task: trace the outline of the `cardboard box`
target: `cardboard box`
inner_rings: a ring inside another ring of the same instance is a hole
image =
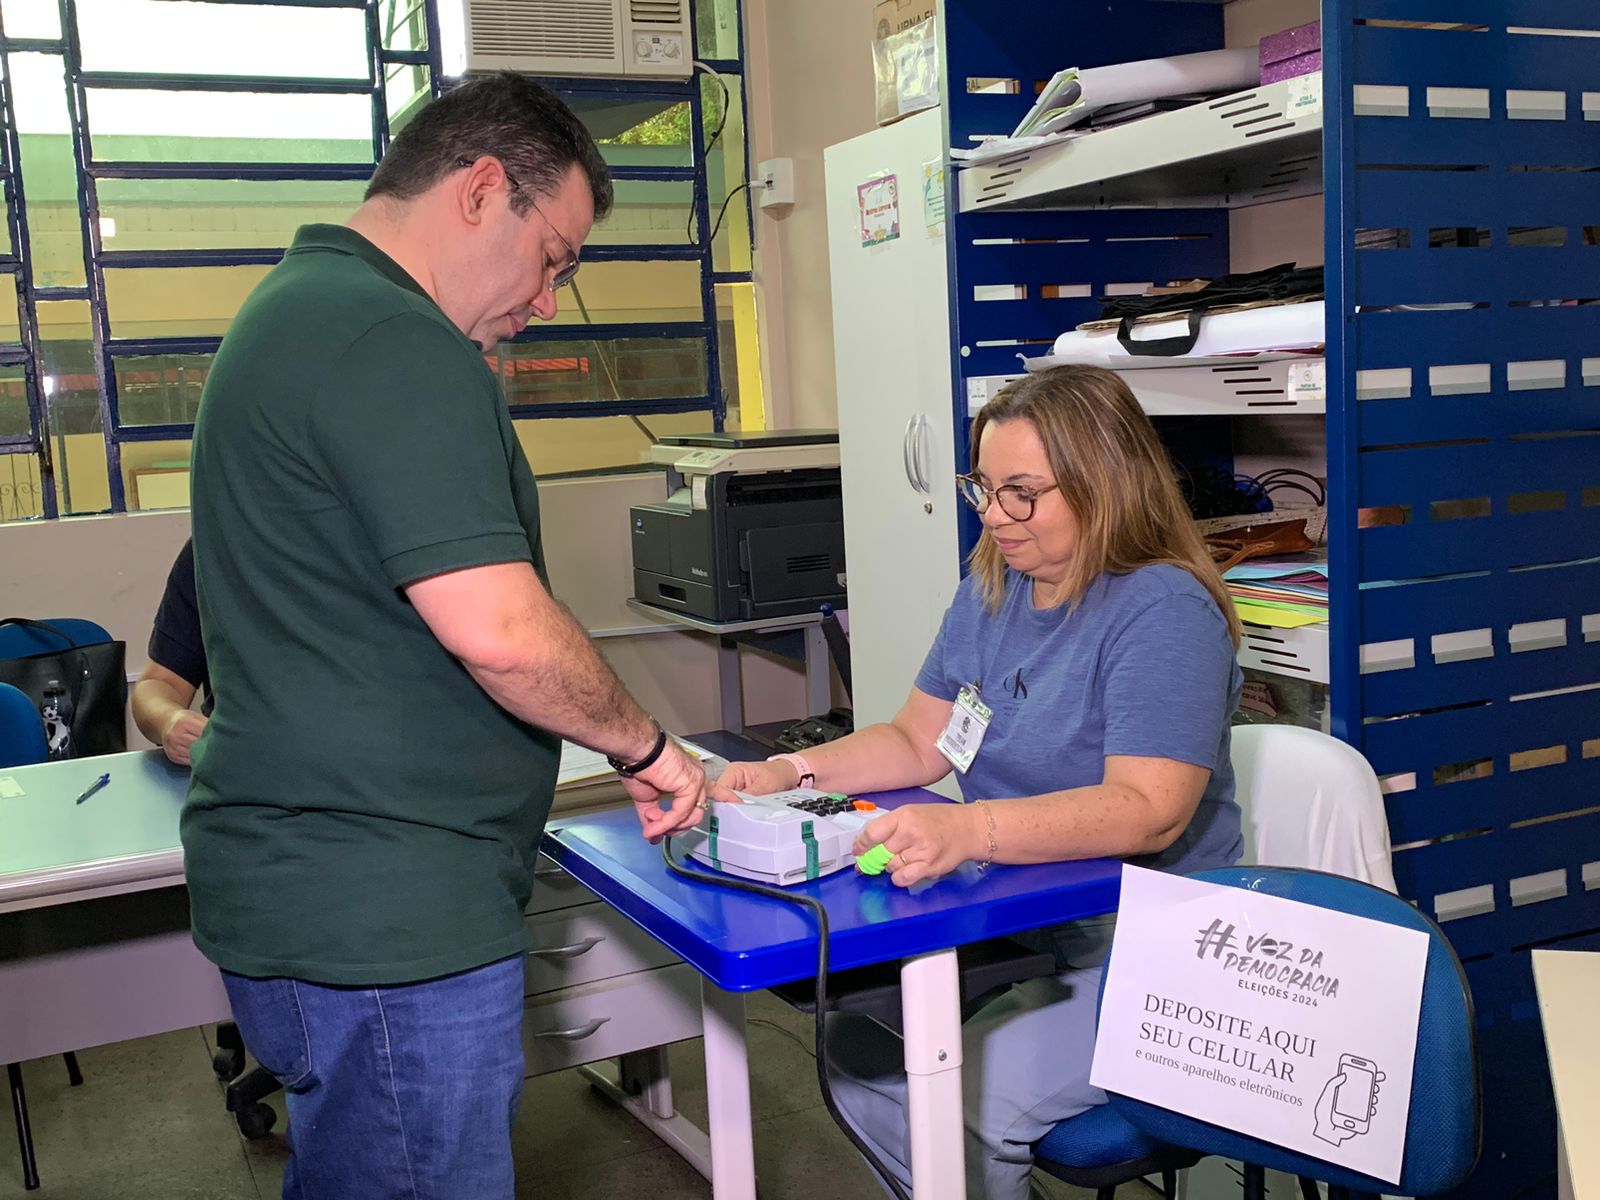
[[[936,11],[936,0],[881,0],[873,8],[873,39],[878,40],[888,37],[934,16]]]
[[[1268,84],[1312,73],[1322,69],[1320,21],[1310,23],[1263,37],[1259,45],[1262,85]]]

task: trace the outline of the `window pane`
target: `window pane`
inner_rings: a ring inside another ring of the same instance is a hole
[[[88,301],[45,301],[37,304],[44,363],[43,383],[49,432],[55,461],[58,510],[63,514],[103,512],[111,507],[106,452],[98,404],[99,391],[95,368]]]
[[[614,180],[615,203],[611,215],[594,227],[585,245],[682,245],[690,242],[689,223],[693,200],[693,184],[687,181],[658,181]]]
[[[123,442],[121,456],[126,504],[128,511],[187,507],[190,502],[190,442],[186,440],[145,442]]]
[[[504,343],[486,360],[500,378],[509,404],[558,404],[620,400],[649,400],[702,397],[707,394],[704,342],[697,339],[625,339],[619,340]]]
[[[32,432],[27,394],[24,368],[19,365],[0,366],[0,437],[29,436]]]
[[[765,429],[766,424],[754,289],[753,283],[717,285],[719,367],[723,394],[726,399],[727,422],[730,427],[747,430]]]
[[[225,333],[242,302],[272,267],[258,266],[171,268],[122,268],[105,270],[105,294],[112,335],[118,339],[172,336],[218,336]]]
[[[88,118],[96,161],[371,163],[373,159],[371,99],[366,95],[333,95],[226,92],[175,92],[150,89],[90,89],[87,93]]]
[[[418,50],[427,48],[427,42],[424,0],[380,0],[380,24],[383,48],[391,50]]]
[[[13,345],[20,344],[21,336],[19,318],[17,277],[10,274],[0,274],[0,344]]]
[[[289,245],[298,226],[309,223],[343,223],[361,202],[365,181],[143,180],[105,180],[98,184],[103,246],[108,250],[212,249],[224,248],[281,248]]]
[[[690,138],[690,107],[688,103],[665,100],[631,100],[588,94],[567,94],[562,97],[586,125],[599,144],[605,161],[612,166],[685,167],[693,165]]]
[[[712,225],[716,227],[718,211],[731,194],[713,248],[714,268],[720,271],[747,271],[751,269],[751,238],[749,220],[749,198],[745,192],[732,193],[747,181],[745,158],[746,153],[743,115],[742,80],[736,76],[721,76],[729,92],[726,105],[727,119],[720,136],[706,158],[706,173]],[[724,110],[723,93],[716,80],[700,75],[706,138],[716,133]]]
[[[67,102],[63,58],[51,55],[25,53],[9,55],[21,152],[21,169],[25,188],[35,286],[42,287],[86,285],[84,239],[78,202],[76,164]]]
[[[389,130],[392,139],[431,98],[431,73],[427,67],[398,64],[387,67],[385,92]]]
[[[554,324],[568,325],[648,322],[652,323],[698,321],[704,319],[700,287],[701,270],[698,262],[645,261],[587,262],[572,286],[557,292],[559,308]],[[588,308],[588,319],[583,314],[579,300]]]
[[[34,519],[43,516],[44,509],[39,455],[31,453],[0,453],[0,522]]]
[[[121,427],[194,423],[202,390],[213,356],[209,354],[174,354],[119,357],[113,360],[117,389],[118,420]]]
[[[249,4],[217,4],[172,0],[77,0],[76,9],[83,68],[88,71],[130,71],[172,74],[251,75],[367,80],[368,70],[365,15],[360,9],[321,9]],[[5,5],[9,35],[11,4]]]
[[[62,32],[60,21],[58,0],[4,0],[3,5],[5,32],[9,39],[59,39]]]
[[[739,0],[695,0],[698,56],[703,59],[734,59],[740,57],[740,37],[738,23]]]
[[[627,417],[559,419],[526,419],[514,421],[516,432],[535,474],[541,476],[638,465],[652,441]],[[658,437],[667,434],[704,432],[712,427],[712,416],[709,411],[678,414],[646,414],[639,419]]]

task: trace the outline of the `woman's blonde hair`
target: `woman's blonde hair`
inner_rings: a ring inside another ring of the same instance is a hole
[[[1077,540],[1062,602],[1078,602],[1094,579],[1102,573],[1125,574],[1146,565],[1169,564],[1188,570],[1214,597],[1237,647],[1242,636],[1237,614],[1177,486],[1173,466],[1151,422],[1119,375],[1102,368],[1068,365],[1033,374],[1008,386],[980,411],[972,427],[972,468],[976,473],[983,432],[989,425],[1019,420],[1030,421],[1044,445],[1054,479],[1078,524]],[[986,527],[971,555],[970,566],[979,577],[987,607],[997,612],[1003,600],[1007,565]]]

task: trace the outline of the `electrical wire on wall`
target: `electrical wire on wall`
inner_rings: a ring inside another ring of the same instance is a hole
[[[728,123],[731,106],[731,96],[725,80],[715,69],[696,59],[693,64],[696,70],[709,75],[720,87],[722,98],[722,111],[720,120],[708,140],[703,153],[707,162],[713,149],[718,144]],[[733,188],[724,198],[714,222],[707,243],[713,242],[719,232],[729,206],[733,199],[750,188],[746,164],[745,181]],[[694,231],[695,212],[692,208],[686,223],[686,240],[692,244],[695,240]]]

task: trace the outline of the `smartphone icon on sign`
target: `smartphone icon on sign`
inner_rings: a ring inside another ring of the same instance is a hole
[[[1375,1109],[1377,1084],[1383,1077],[1371,1060],[1344,1053],[1339,1060],[1339,1072],[1346,1077],[1334,1095],[1332,1116],[1334,1124],[1343,1129],[1360,1134],[1368,1132],[1372,1114]]]

